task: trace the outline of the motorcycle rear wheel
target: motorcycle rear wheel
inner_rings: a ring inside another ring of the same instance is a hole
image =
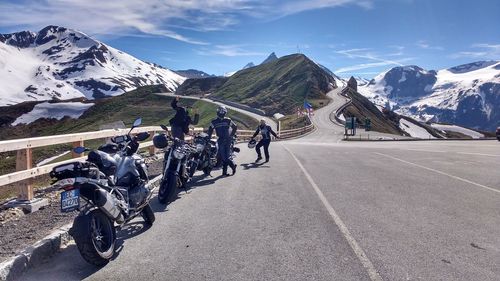
[[[99,267],[107,264],[114,255],[114,251],[116,236],[116,232],[113,221],[99,209],[95,209],[86,215],[76,217],[73,224],[71,235],[72,235],[74,239],[78,249],[83,258],[89,263]]]

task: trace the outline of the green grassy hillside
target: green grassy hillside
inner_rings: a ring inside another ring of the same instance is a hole
[[[238,71],[229,78],[207,79],[188,79],[176,92],[181,95],[195,95],[211,93],[216,98],[244,104],[264,111],[270,116],[278,112],[284,114],[294,114],[298,106],[302,108],[305,98],[314,105],[327,104],[328,100],[325,94],[336,85],[334,79],[315,63],[302,54],[294,54],[282,57],[275,61]]]

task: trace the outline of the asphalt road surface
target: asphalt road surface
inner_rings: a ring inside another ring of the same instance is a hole
[[[343,129],[328,122],[328,115],[336,105],[335,96],[328,108],[316,112],[314,119],[318,129],[307,137],[271,144],[271,162],[264,164],[254,164],[255,152],[244,148],[236,160],[240,165],[236,176],[218,179],[219,171],[213,171],[214,178],[200,179],[188,194],[184,194],[165,210],[153,200],[157,219],[152,228],[144,229],[140,219],[119,234],[120,251],[107,266],[97,269],[84,262],[72,244],[45,264],[26,273],[20,280],[332,280],[500,280],[500,142],[493,141],[339,142]]]

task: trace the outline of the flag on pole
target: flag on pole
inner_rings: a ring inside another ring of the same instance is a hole
[[[304,103],[304,108],[309,117],[313,115],[313,109],[312,105],[305,100]]]

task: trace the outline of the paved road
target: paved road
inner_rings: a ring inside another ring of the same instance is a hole
[[[210,178],[199,181],[189,194],[184,194],[165,211],[155,203],[157,221],[151,229],[143,230],[139,219],[128,231],[120,233],[123,247],[111,263],[102,269],[96,269],[84,263],[73,244],[42,266],[27,273],[21,280],[325,280],[500,280],[500,172],[500,142],[491,141],[361,142],[338,142],[338,128],[328,124],[326,117],[327,109],[316,111],[317,131],[304,138],[271,144],[271,162],[263,165],[252,164],[256,153],[244,148],[238,158],[240,168],[235,176],[227,178]]]

